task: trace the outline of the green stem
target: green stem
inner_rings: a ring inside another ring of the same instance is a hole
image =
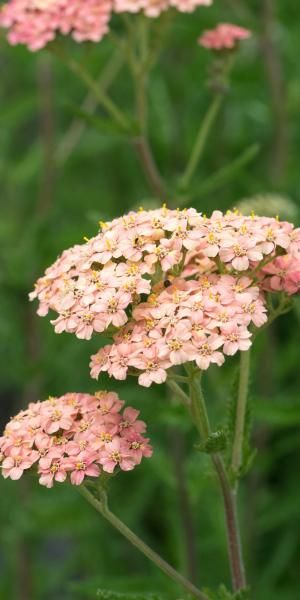
[[[195,141],[190,158],[180,182],[180,186],[183,190],[187,188],[194,174],[202,154],[211,128],[219,112],[224,96],[222,93],[218,93],[215,97],[208,110],[202,122]]]
[[[235,592],[246,587],[246,582],[240,537],[236,503],[236,496],[231,487],[222,458],[218,453],[211,454],[211,459],[217,475],[223,498],[225,517],[227,532],[228,551],[232,578],[233,589]],[[201,377],[201,372],[190,374],[191,415],[204,443],[211,433],[210,425],[203,394],[200,383]]]
[[[161,176],[153,156],[151,148],[148,140],[145,135],[139,135],[131,139],[132,143],[138,157],[141,165],[150,187],[155,196],[159,198],[163,202],[167,200],[167,192]]]
[[[107,500],[106,493],[102,491],[100,500],[95,497],[84,485],[83,485],[78,488],[80,492],[87,501],[126,538],[142,553],[169,577],[185,589],[198,600],[208,600],[207,596],[204,594],[188,580],[178,572],[155,552],[134,533],[115,515],[110,511],[107,505]]]
[[[99,86],[82,65],[64,52],[57,45],[53,44],[50,48],[53,53],[58,56],[61,61],[89,88],[98,101],[106,110],[118,125],[124,130],[129,130],[130,126],[128,119],[124,114],[111,99]]]
[[[246,587],[246,581],[244,564],[243,559],[237,509],[237,496],[234,490],[231,489],[223,462],[219,455],[215,454],[211,457],[218,477],[222,492],[227,529],[227,538],[231,572],[233,588],[235,592]]]
[[[190,385],[191,411],[192,416],[195,423],[201,436],[203,441],[204,441],[209,437],[210,433],[210,426],[204,398],[201,385],[201,373],[198,378],[196,377],[191,378]]]
[[[234,435],[232,451],[231,466],[234,473],[238,475],[240,468],[242,464],[245,421],[247,405],[247,400],[249,383],[250,365],[250,350],[240,352],[240,372],[238,394],[236,409]]]

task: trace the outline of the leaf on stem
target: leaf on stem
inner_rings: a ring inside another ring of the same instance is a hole
[[[218,431],[211,433],[205,441],[200,444],[196,445],[195,447],[198,451],[210,454],[221,452],[226,449],[227,443],[227,435],[225,430],[218,430]]]
[[[249,592],[250,593],[249,587],[242,589],[237,592],[233,593],[227,589],[224,585],[221,585],[216,592],[206,589],[204,590],[207,595],[209,600],[250,600]]]

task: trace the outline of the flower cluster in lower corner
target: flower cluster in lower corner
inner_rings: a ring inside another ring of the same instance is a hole
[[[40,484],[50,488],[55,481],[62,482],[68,479],[74,485],[80,485],[86,477],[99,477],[103,472],[112,473],[118,468],[124,471],[130,471],[140,464],[143,457],[150,457],[153,453],[148,439],[143,436],[146,430],[146,424],[138,418],[140,412],[128,406],[121,412],[124,404],[114,392],[101,391],[93,395],[78,393],[70,393],[58,398],[50,398],[45,401],[32,403],[9,421],[0,440],[0,448],[2,464],[2,476],[15,480],[19,479],[25,470],[33,468],[37,471]]]
[[[126,12],[136,13],[142,11],[149,17],[157,17],[164,11],[172,7],[182,12],[191,12],[201,5],[209,6],[213,0],[10,0],[3,5],[0,11],[0,26],[8,29],[8,40],[10,44],[25,44],[29,49],[34,51],[38,50],[54,39],[57,34],[71,35],[76,42],[88,41],[99,42],[109,30],[109,25],[113,12],[121,13]]]

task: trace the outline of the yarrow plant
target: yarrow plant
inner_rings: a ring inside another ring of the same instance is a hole
[[[291,297],[300,290],[300,230],[291,223],[275,218],[243,215],[237,210],[226,212],[214,211],[209,218],[193,209],[173,210],[164,206],[159,209],[134,212],[100,225],[100,232],[94,237],[65,251],[37,282],[30,300],[39,299],[38,315],[45,316],[52,310],[57,316],[51,321],[57,333],[68,332],[86,340],[99,333],[112,338],[111,343],[104,345],[91,360],[91,376],[96,378],[104,371],[117,380],[125,380],[129,375],[138,376],[139,385],[148,387],[153,383],[167,383],[172,393],[184,402],[202,438],[201,449],[210,454],[221,485],[228,531],[229,551],[234,591],[242,590],[246,584],[236,516],[234,488],[243,468],[243,446],[249,366],[249,349],[258,330],[291,308]],[[144,438],[145,424],[138,420],[139,411],[127,407],[120,415],[123,404],[114,392],[100,392],[93,396],[82,394],[69,394],[31,405],[8,423],[0,443],[3,476],[18,480],[24,471],[36,467],[41,484],[51,488],[54,482],[68,480],[78,486],[87,500],[160,568],[198,598],[206,600],[206,596],[159,557],[109,511],[107,506],[105,474],[112,474],[116,469],[129,471],[152,453],[148,438]],[[222,365],[227,357],[241,352],[241,371],[236,413],[236,426],[233,436],[231,461],[226,467],[220,454],[226,442],[226,432],[212,432],[200,384],[201,374],[213,364]],[[99,481],[96,495],[90,489],[91,478]]]
[[[19,480],[26,471],[37,474],[40,485],[50,488],[56,483],[68,482],[75,486],[88,502],[161,570],[197,600],[249,600],[236,506],[239,480],[252,462],[246,452],[247,395],[250,367],[250,349],[259,332],[292,307],[294,297],[300,290],[300,229],[275,217],[242,214],[239,210],[213,211],[209,217],[192,208],[168,208],[165,203],[161,208],[134,211],[108,222],[100,222],[100,230],[95,236],[64,251],[37,281],[29,300],[39,300],[38,314],[43,317],[49,314],[56,334],[69,333],[84,341],[99,336],[99,351],[90,358],[91,378],[98,379],[104,372],[113,380],[123,381],[132,376],[144,387],[166,383],[169,395],[183,402],[201,438],[196,450],[209,454],[218,480],[224,508],[232,582],[232,592],[206,594],[178,572],[139,538],[108,509],[107,495],[109,480],[119,471],[131,471],[152,453],[144,422],[139,419],[139,410],[125,406],[115,392],[69,393],[40,402],[32,402],[8,423],[0,440],[3,477]],[[212,0],[9,0],[0,10],[0,26],[7,28],[9,44],[24,44],[33,52],[46,46],[82,80],[113,122],[136,150],[157,206],[166,200],[180,207],[190,205],[190,187],[210,131],[229,88],[229,76],[239,42],[250,37],[250,30],[231,24],[220,24],[213,30],[205,31],[199,39],[199,45],[216,52],[211,81],[212,102],[202,120],[185,167],[179,178],[168,185],[157,166],[148,136],[148,86],[150,72],[162,48],[170,15],[193,12],[199,7],[210,6]],[[135,100],[134,115],[125,113],[68,50],[61,37],[70,36],[77,42],[99,42],[112,28],[111,40],[131,71]],[[214,365],[220,366],[237,353],[240,357],[239,382],[233,410],[233,424],[214,431],[211,427],[201,386],[202,373]],[[119,16],[121,34],[112,27],[112,15]],[[239,167],[253,157],[253,151],[239,158]],[[158,36],[154,27],[157,21],[162,26]],[[224,170],[212,179],[224,177]]]

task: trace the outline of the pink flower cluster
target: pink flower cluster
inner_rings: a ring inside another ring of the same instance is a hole
[[[143,11],[148,17],[157,17],[164,10],[173,7],[183,12],[191,12],[201,5],[210,5],[213,0],[9,0],[2,8],[0,14],[0,26],[9,29],[8,40],[10,44],[25,44],[32,51],[38,50],[54,39],[57,34],[67,35],[71,34],[74,40],[78,42],[86,41],[99,42],[108,31],[110,20],[113,12],[136,12]]]
[[[142,11],[149,17],[157,17],[164,11],[173,8],[185,13],[193,12],[199,5],[210,6],[213,0],[114,0],[114,10],[117,12],[130,12],[135,13]]]
[[[147,425],[138,419],[139,411],[129,407],[120,413],[124,403],[120,401],[116,393],[100,391],[94,395],[75,393],[70,393],[58,398],[51,398],[42,402],[32,403],[9,421],[0,440],[0,447],[3,478],[19,479],[25,470],[35,467],[39,476],[39,483],[49,488],[53,486],[54,481],[63,482],[69,477],[72,485],[80,485],[86,477],[100,477],[102,472],[113,473],[117,467],[124,471],[132,470],[140,463],[143,457],[151,457],[152,449],[147,438],[143,437]]]
[[[238,43],[242,40],[248,39],[251,35],[250,31],[244,28],[231,24],[223,23],[218,25],[215,29],[205,31],[202,36],[198,39],[199,44],[206,48],[218,51],[225,50],[230,50],[236,47]]]
[[[8,36],[9,43],[13,45],[24,44],[32,51],[38,50],[45,46],[48,42],[53,41],[57,33],[65,35],[71,34],[75,41],[80,42],[87,40],[97,42],[108,32],[111,13],[111,0],[11,0],[2,7],[0,15],[0,26],[9,29]]]
[[[45,316],[51,308],[58,314],[52,322],[57,333],[70,332],[83,339],[90,339],[94,332],[113,336],[113,343],[105,347],[91,359],[92,376],[97,377],[101,370],[118,379],[125,379],[128,368],[140,374],[139,382],[143,385],[164,381],[167,369],[173,365],[195,360],[200,369],[206,369],[211,362],[222,363],[224,356],[249,347],[251,335],[248,328],[252,322],[257,328],[266,322],[265,291],[281,291],[291,294],[298,293],[300,284],[300,231],[290,223],[267,217],[243,216],[237,211],[222,213],[216,210],[209,219],[193,209],[169,210],[165,206],[158,210],[132,212],[125,216],[103,224],[100,232],[85,243],[66,250],[38,281],[30,299],[39,298],[38,314]]]

